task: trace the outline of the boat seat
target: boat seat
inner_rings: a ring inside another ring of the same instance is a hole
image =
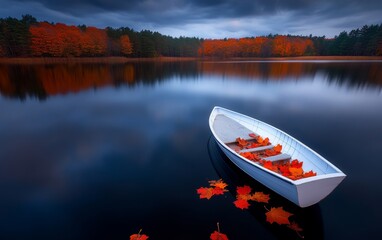
[[[230,143],[234,143],[238,137],[245,139],[249,139],[249,134],[253,133],[252,131],[240,124],[236,121],[222,114],[218,114],[215,119],[213,125],[216,134],[223,142],[227,144]]]
[[[252,152],[265,151],[263,150],[271,149],[275,146],[272,145],[266,145],[268,146],[263,146],[254,148],[244,149],[239,151],[239,153]]]
[[[277,155],[264,158],[263,159],[265,160],[274,162],[275,161],[280,161],[287,160],[291,159],[291,156],[288,154],[283,153],[278,155]]]

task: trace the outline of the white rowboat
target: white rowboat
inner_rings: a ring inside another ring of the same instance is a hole
[[[247,174],[264,185],[297,205],[301,207],[307,207],[319,202],[332,192],[346,176],[343,172],[317,153],[302,143],[286,133],[268,124],[252,118],[221,107],[215,107],[210,114],[209,122],[210,128],[215,139],[219,146],[231,161]],[[303,162],[303,169],[307,171],[313,170],[318,175],[296,180],[292,180],[277,173],[265,168],[258,163],[249,160],[240,155],[232,146],[234,146],[237,138],[249,139],[252,132],[263,137],[267,137],[273,145],[249,149],[239,150],[242,152],[249,151],[253,152],[268,149],[278,144],[282,144],[282,153],[265,159],[269,161],[281,161],[289,159],[297,159]]]

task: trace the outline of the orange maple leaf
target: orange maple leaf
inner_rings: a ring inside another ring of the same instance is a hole
[[[246,140],[239,137],[237,138],[236,139],[236,140],[239,146],[243,148],[244,147],[248,145],[248,142]]]
[[[197,192],[200,196],[200,199],[207,198],[205,199],[209,199],[214,195],[213,191],[213,188],[210,188],[202,187],[198,189],[197,188]]]
[[[318,174],[316,173],[311,170],[312,171],[306,172],[304,173],[302,177],[305,178],[315,176]]]
[[[228,190],[217,187],[213,188],[212,191],[213,195],[223,195],[225,191],[226,193]]]
[[[269,169],[269,170],[273,170],[273,166],[272,161],[265,161],[267,160],[263,161],[263,167]]]
[[[270,199],[269,194],[265,194],[262,192],[256,192],[252,195],[251,196],[251,200],[259,202],[268,203],[268,202]]]
[[[285,224],[290,225],[289,219],[288,218],[294,214],[292,214],[286,211],[281,207],[273,208],[272,206],[271,210],[266,213],[266,221],[272,224],[274,222],[281,225],[281,224]]]
[[[296,158],[295,160],[293,160],[290,164],[291,167],[298,168],[302,168],[303,162],[299,162]]]
[[[291,174],[291,176],[298,177],[302,175],[303,173],[303,169],[301,168],[290,167],[289,170],[289,171]]]
[[[266,151],[265,149],[264,155],[269,156],[274,156],[279,154],[281,153],[274,150],[275,149],[271,149],[269,150],[268,148]]]
[[[140,234],[142,230],[141,228],[138,234],[133,234],[130,236],[130,240],[147,240],[149,237],[148,236],[144,234]]]
[[[240,155],[250,160],[254,160],[254,157],[252,153],[248,152],[242,152],[244,153],[240,153]]]
[[[239,199],[249,201],[247,200],[252,200],[252,195],[250,194],[238,194],[237,196],[236,194],[236,199],[239,200]]]
[[[273,148],[274,151],[280,153],[282,149],[282,145],[279,144]]]
[[[251,187],[250,187],[246,185],[245,185],[241,187],[237,187],[236,192],[238,193],[236,194],[243,195],[250,194],[252,190]]]
[[[290,176],[291,174],[289,170],[289,166],[288,164],[284,164],[282,165],[278,165],[278,168],[280,172],[283,176]]]
[[[248,209],[249,205],[250,206],[247,200],[241,199],[236,199],[238,200],[234,201],[234,205],[238,208],[243,209],[241,210]]]
[[[262,141],[262,145],[265,146],[269,145],[269,138],[268,137],[266,138]]]
[[[209,181],[210,186],[215,187],[222,189],[225,189],[228,185],[221,179],[217,180],[213,180]]]

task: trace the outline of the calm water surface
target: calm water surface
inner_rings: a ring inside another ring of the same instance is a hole
[[[300,239],[296,233],[286,227],[265,222],[265,205],[253,203],[248,211],[242,211],[233,205],[236,186],[247,184],[257,191],[263,191],[270,194],[271,200],[267,208],[280,206],[295,215],[290,218],[303,228],[302,234],[307,239],[371,239],[380,234],[382,191],[381,159],[382,133],[382,62],[313,61],[309,62],[155,62],[116,64],[64,64],[0,65],[0,239],[127,239],[140,229],[152,239],[208,239],[219,221],[221,229],[231,239]],[[320,203],[305,209],[300,209],[247,177],[231,164],[212,141],[208,123],[209,113],[216,104],[265,121],[289,133],[321,154],[347,174],[346,178],[334,192]],[[229,191],[223,196],[217,196],[209,200],[199,199],[195,189],[208,185],[208,180],[223,178],[229,185]]]

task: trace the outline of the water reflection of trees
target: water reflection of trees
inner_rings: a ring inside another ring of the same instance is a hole
[[[132,87],[138,84],[149,85],[176,77],[181,78],[196,78],[201,75],[212,75],[253,80],[264,80],[269,81],[289,79],[297,80],[301,79],[312,78],[317,74],[323,76],[328,82],[357,88],[370,87],[378,87],[378,90],[382,85],[382,62],[376,62],[251,62],[162,62],[140,62],[120,64],[88,64],[75,63],[69,64],[16,64],[0,65],[0,91],[3,96],[22,99],[29,97],[44,99],[52,95],[73,93],[89,89],[100,88],[107,86],[127,86]]]
[[[227,77],[239,77],[248,79],[265,80],[278,80],[291,79],[298,80],[304,78],[312,78],[317,74],[322,74],[326,81],[337,83],[341,85],[349,85],[355,87],[378,86],[378,87],[382,86],[382,62],[318,62],[299,62],[295,61],[283,62],[275,62],[270,61],[266,62],[222,62],[210,63],[206,62],[201,65],[202,72],[205,73],[217,75],[221,75]]]
[[[195,77],[197,73],[197,67],[196,62],[143,62],[141,63],[113,64],[82,64],[78,63],[68,64],[55,64],[39,65],[35,64],[15,65],[12,64],[0,66],[0,91],[2,95],[13,98],[24,99],[28,97],[34,97],[42,100],[52,95],[73,93],[89,89],[100,88],[107,86],[134,86],[138,84],[149,85],[169,79],[173,76],[184,77]]]

